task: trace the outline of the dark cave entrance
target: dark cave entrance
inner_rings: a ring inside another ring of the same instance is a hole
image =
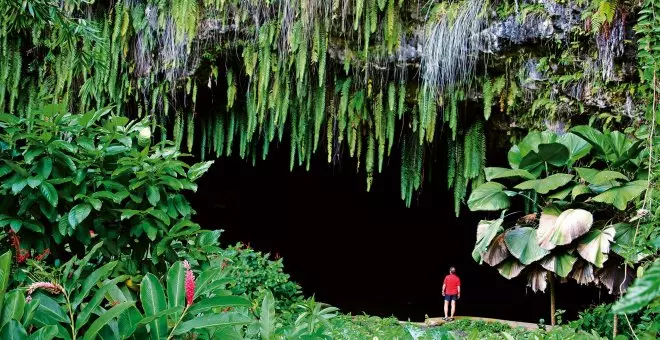
[[[432,182],[425,181],[422,192],[408,209],[400,198],[399,157],[395,148],[388,164],[384,164],[383,174],[375,174],[371,193],[365,192],[365,174],[355,173],[355,161],[346,159],[341,165],[328,165],[322,156],[313,157],[310,171],[297,167],[290,173],[288,145],[272,145],[268,161],[257,161],[257,165],[234,157],[218,159],[209,172],[200,180],[198,192],[191,198],[197,211],[196,219],[207,228],[225,229],[221,240],[224,244],[249,243],[254,249],[283,256],[286,271],[301,285],[306,296],[316,295],[317,299],[338,307],[344,312],[382,316],[394,316],[401,320],[421,321],[427,315],[434,317],[442,315],[441,284],[449,266],[455,265],[462,280],[463,294],[457,314],[532,322],[538,322],[542,317],[549,324],[549,294],[534,293],[525,287],[526,280],[520,277],[510,281],[500,276],[496,269],[476,264],[471,258],[477,222],[485,216],[464,210],[458,219],[454,217],[452,193],[447,190],[439,159]],[[563,318],[575,319],[578,311],[607,297],[594,287],[581,287],[573,282],[557,285],[557,308],[567,311]],[[492,150],[488,155],[507,155],[501,150]],[[489,159],[489,164],[498,161]]]

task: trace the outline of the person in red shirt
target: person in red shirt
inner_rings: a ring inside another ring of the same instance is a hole
[[[444,316],[443,320],[448,321],[453,321],[456,307],[456,301],[461,297],[460,281],[459,277],[456,275],[456,271],[455,267],[450,267],[450,274],[445,277],[443,284],[442,290],[442,294],[444,297]],[[448,319],[448,312],[449,302],[451,302],[451,315]]]

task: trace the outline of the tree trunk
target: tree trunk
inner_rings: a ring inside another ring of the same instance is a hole
[[[549,273],[549,277],[550,293],[550,314],[551,326],[555,326],[556,324],[556,318],[555,314],[556,310],[555,299],[555,288],[554,275],[553,273]]]
[[[613,333],[612,337],[613,339],[616,338],[618,331],[618,316],[619,315],[615,314],[613,316]]]

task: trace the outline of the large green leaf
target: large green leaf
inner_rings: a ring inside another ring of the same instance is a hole
[[[24,340],[28,338],[27,332],[24,328],[19,322],[15,320],[10,320],[5,326],[1,328],[0,333],[0,337],[4,340]]]
[[[275,330],[275,300],[272,293],[268,289],[262,302],[260,318],[259,320],[260,326],[260,333],[263,340],[270,340],[272,337]]]
[[[475,261],[480,263],[483,255],[487,250],[491,242],[498,232],[502,230],[501,226],[503,222],[502,218],[493,221],[483,220],[479,222],[477,229],[476,241],[475,246],[472,252],[472,256]]]
[[[578,197],[581,195],[592,193],[591,189],[587,186],[583,184],[578,184],[574,186],[573,186],[571,190],[571,197],[573,201]]]
[[[12,254],[10,250],[0,256],[0,310],[2,310],[5,297],[5,293],[8,286],[9,280],[11,274]]]
[[[614,240],[615,231],[614,227],[609,227],[603,230],[592,230],[583,238],[580,241],[577,248],[578,252],[582,258],[588,261],[594,265],[600,268],[602,267],[605,261],[607,261],[610,248],[610,243]]]
[[[511,254],[518,259],[525,265],[528,265],[539,260],[549,254],[549,251],[540,247],[537,242],[536,230],[529,227],[517,227],[507,231],[505,235],[505,242]]]
[[[140,286],[140,299],[146,316],[154,315],[167,308],[164,290],[161,284],[155,276],[149,273],[144,276]],[[149,324],[150,328],[150,335],[152,340],[158,340],[167,337],[167,320],[164,316],[155,320]]]
[[[495,237],[488,247],[487,251],[482,255],[483,261],[490,265],[494,267],[498,265],[508,258],[510,254],[506,245],[504,238],[505,234],[501,233]]]
[[[57,326],[51,325],[40,328],[29,336],[28,340],[50,340],[56,337],[58,333],[58,329]]]
[[[87,297],[91,291],[96,285],[99,281],[103,281],[110,275],[112,271],[118,263],[117,261],[113,261],[104,265],[97,269],[87,276],[83,282],[79,292],[76,293],[73,299],[72,305],[75,310]]]
[[[547,208],[541,215],[539,223],[539,227],[537,231],[538,243],[542,248],[549,250],[553,249],[559,245],[565,245],[570,243],[574,240],[588,232],[593,224],[593,215],[588,211],[581,209],[568,209],[557,216],[555,211]]]
[[[542,179],[533,180],[529,180],[521,183],[516,186],[515,189],[524,190],[533,190],[541,194],[546,194],[553,190],[560,188],[569,183],[573,179],[573,175],[567,174],[555,174]]]
[[[474,211],[483,210],[489,211],[500,210],[508,208],[510,204],[510,199],[504,191],[505,187],[504,185],[494,182],[488,182],[481,185],[472,191],[467,203],[470,210]]]
[[[660,295],[660,259],[656,259],[655,261],[645,273],[642,277],[637,278],[629,288],[627,292],[620,300],[616,302],[612,308],[613,312],[618,314],[629,313],[634,313],[640,310],[646,306]]]
[[[577,260],[577,257],[565,251],[562,251],[557,253],[549,255],[540,262],[541,266],[546,269],[556,274],[561,277],[567,277],[573,268],[573,266]]]
[[[557,142],[567,147],[569,151],[569,158],[572,163],[589,154],[592,147],[588,142],[578,136],[570,132],[563,135],[558,138]]]
[[[20,322],[23,316],[25,304],[25,297],[21,291],[17,290],[14,290],[6,294],[4,304],[2,310],[2,315],[0,319],[0,329],[4,326],[11,320],[15,320]]]
[[[207,171],[214,162],[212,161],[208,161],[204,162],[198,163],[192,165],[188,171],[188,177],[191,181],[195,181],[196,180]]]
[[[181,262],[177,261],[172,265],[168,271],[167,280],[167,288],[168,308],[172,308],[185,305],[185,276],[186,270]]]
[[[34,301],[38,302],[37,312],[34,315],[32,323],[37,326],[50,325],[56,325],[60,323],[69,323],[70,321],[59,303],[50,297],[40,292],[37,292],[32,295]]]
[[[606,184],[615,185],[619,183],[615,180],[623,180],[627,182],[628,178],[624,175],[619,172],[607,170],[599,170],[588,168],[582,168],[576,167],[575,169],[580,177],[585,181],[591,184],[598,185],[604,185]]]
[[[132,301],[130,302],[123,302],[118,304],[114,306],[110,309],[102,313],[89,327],[83,336],[83,340],[92,340],[96,339],[99,331],[106,325],[113,320],[118,317],[126,310],[136,304]]]
[[[88,203],[82,203],[77,205],[72,208],[68,215],[68,221],[72,228],[74,228],[79,224],[83,222],[89,215],[93,207]]]
[[[605,157],[611,148],[609,143],[601,132],[589,126],[583,125],[579,126],[576,126],[571,129],[571,132],[577,135],[584,140],[591,144],[593,148],[600,157]]]
[[[148,186],[146,192],[148,201],[152,206],[156,206],[160,200],[160,192],[158,187],[156,186],[150,185],[152,186]]]
[[[36,174],[40,176],[42,180],[45,180],[49,178],[52,171],[53,165],[52,158],[48,157],[44,157],[37,163],[36,168]]]
[[[531,179],[535,179],[536,177],[527,171],[520,169],[514,169],[495,167],[488,167],[484,169],[485,176],[487,181],[491,181],[495,179],[508,178],[521,178],[529,180]]]
[[[594,197],[592,201],[611,204],[620,210],[625,210],[629,202],[639,196],[646,190],[648,183],[646,180],[637,180],[625,184],[621,186],[612,188]]]
[[[515,258],[509,258],[502,262],[497,268],[500,274],[507,279],[511,279],[517,277],[522,271],[526,266],[521,263]]]
[[[58,203],[58,195],[57,191],[54,186],[50,183],[46,181],[42,181],[41,185],[40,186],[40,191],[46,200],[51,206],[56,207]]]
[[[228,307],[238,306],[249,307],[252,305],[251,301],[243,297],[237,296],[216,296],[214,297],[206,298],[202,299],[198,302],[195,302],[189,309],[189,313],[192,315],[196,315],[207,311],[211,309],[223,308]]]
[[[181,323],[174,331],[174,335],[186,334],[195,329],[215,328],[217,327],[226,326],[243,325],[252,322],[252,319],[244,315],[236,313],[226,312],[227,313],[215,314],[209,314]]]
[[[521,159],[519,166],[522,169],[531,170],[549,164],[558,167],[566,165],[569,159],[570,155],[568,148],[560,143],[552,143],[548,144],[542,144],[538,145],[538,152],[531,151]]]
[[[117,288],[116,283],[125,281],[130,277],[126,275],[122,275],[106,282],[104,282],[103,286],[97,290],[93,296],[89,300],[78,314],[76,321],[76,328],[79,329],[86,325],[86,324],[93,312],[101,303],[105,298],[105,294],[112,289]]]

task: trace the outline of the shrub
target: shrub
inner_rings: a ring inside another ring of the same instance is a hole
[[[190,166],[180,160],[181,155],[168,140],[151,146],[150,128],[143,122],[135,122],[123,117],[109,115],[110,107],[82,114],[71,114],[52,104],[26,118],[0,113],[0,228],[9,228],[16,233],[16,258],[19,263],[44,252],[50,252],[56,260],[66,261],[71,254],[84,255],[85,247],[100,239],[104,240],[103,252],[108,255],[131,254],[136,263],[144,263],[154,241],[195,226],[189,219],[194,212],[182,193],[196,190],[195,180],[208,170],[212,162],[199,163]]]
[[[238,295],[245,294],[251,299],[255,301],[262,301],[266,291],[271,291],[277,303],[276,309],[280,312],[291,309],[291,306],[302,299],[300,286],[295,283],[290,281],[290,276],[284,272],[282,259],[272,260],[269,259],[269,254],[264,254],[240,243],[220,251],[220,255],[229,270],[228,274],[236,279],[228,286],[233,293]]]

